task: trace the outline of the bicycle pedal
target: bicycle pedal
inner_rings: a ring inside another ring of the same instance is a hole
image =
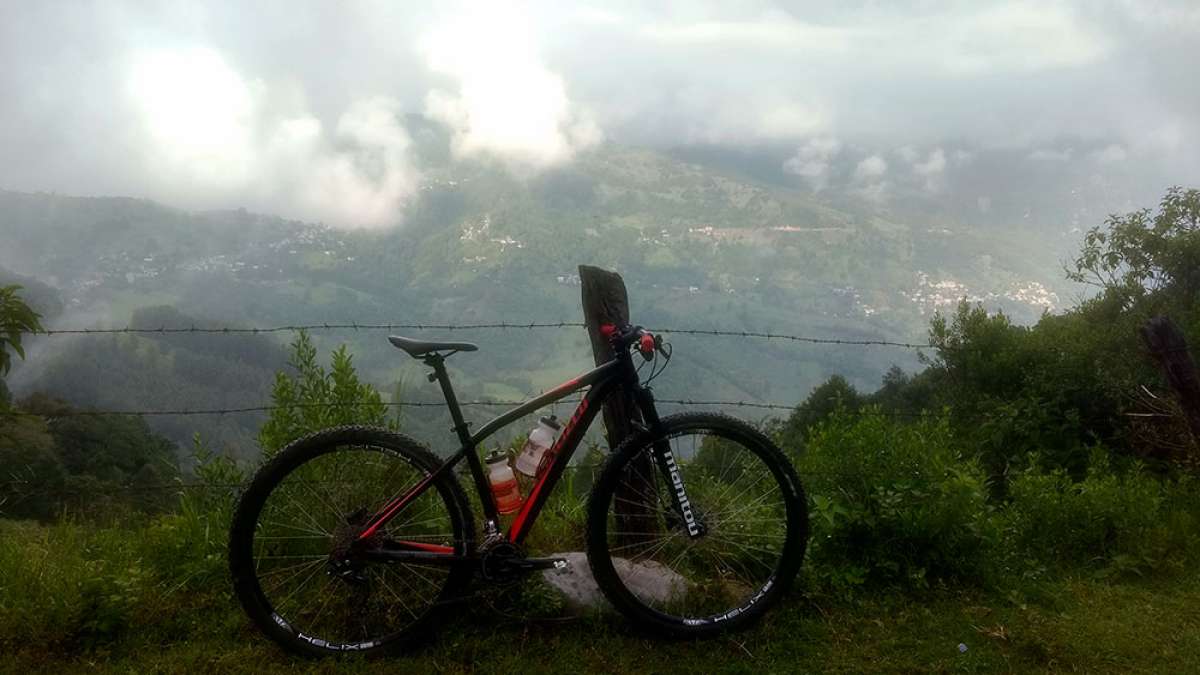
[[[519,562],[521,567],[528,570],[538,570],[545,569],[564,570],[568,568],[569,564],[567,560],[560,558],[527,558]]]

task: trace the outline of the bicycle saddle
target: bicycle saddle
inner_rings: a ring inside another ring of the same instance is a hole
[[[475,344],[466,342],[447,342],[418,340],[399,336],[389,336],[388,340],[396,347],[403,350],[413,357],[420,357],[432,352],[447,351],[475,351],[479,348]]]

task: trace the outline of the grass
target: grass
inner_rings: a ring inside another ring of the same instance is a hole
[[[43,526],[1,524],[0,559],[7,573],[0,586],[0,672],[392,672],[398,669],[437,672],[867,672],[976,672],[1085,670],[1091,672],[1186,672],[1200,666],[1200,573],[1119,581],[1067,574],[1008,592],[945,587],[916,594],[861,592],[849,599],[806,594],[804,583],[752,630],[708,642],[662,641],[642,636],[619,617],[591,617],[562,621],[540,610],[531,618],[528,601],[499,600],[458,614],[439,629],[439,638],[413,653],[383,659],[309,661],[292,658],[256,634],[218,579],[200,586],[173,583],[113,529],[88,531],[73,525]],[[94,602],[116,603],[103,613],[88,612]],[[72,594],[96,596],[85,602]]]

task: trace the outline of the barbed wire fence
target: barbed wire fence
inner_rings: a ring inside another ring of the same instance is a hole
[[[363,331],[388,330],[441,330],[448,331],[585,328],[584,322],[532,322],[526,323],[500,322],[464,324],[428,323],[363,323],[357,322],[292,324],[262,327],[220,326],[181,326],[97,328],[80,328],[46,329],[37,334],[47,336],[125,334],[159,335],[176,334],[243,335],[273,334],[288,332],[334,330]],[[734,337],[825,345],[868,346],[887,346],[914,349],[932,348],[931,343],[867,338],[855,339],[798,335],[779,332],[648,326],[646,330],[667,335],[683,335],[717,337]]]
[[[198,334],[217,336],[265,335],[305,331],[328,331],[437,330],[441,331],[579,329],[587,327],[583,322],[556,321],[552,322],[413,323],[333,322],[287,324],[263,327],[243,326],[129,326],[110,328],[56,328],[41,330],[37,336],[159,335]],[[0,417],[42,417],[48,419],[83,417],[190,417],[264,413],[285,409],[357,407],[363,404],[323,402],[280,405],[266,404],[217,408],[138,409],[112,410],[74,409],[43,413],[11,409],[0,411]],[[887,339],[822,337],[776,332],[651,326],[646,329],[664,335],[682,335],[713,338],[739,338],[802,344],[863,347],[892,347],[917,350],[934,347],[930,343]],[[83,488],[53,488],[49,491],[58,496],[145,493],[193,490],[241,490],[246,483],[179,482],[149,485],[100,485]],[[673,406],[697,406],[775,411],[793,411],[797,404],[773,402],[667,398],[656,398],[656,403]],[[912,419],[929,415],[929,411],[887,411],[875,408],[844,410],[849,415]],[[515,407],[525,402],[516,400],[467,400],[458,402],[462,407]],[[445,401],[398,401],[382,403],[388,408],[445,408]],[[39,489],[29,480],[0,481],[0,486],[9,491],[22,488]],[[578,471],[597,470],[600,465],[572,465],[571,470]],[[572,404],[580,402],[578,397],[554,402]],[[991,418],[996,416],[980,414],[979,418]]]
[[[283,405],[265,405],[227,408],[188,409],[138,410],[71,410],[49,413],[14,410],[0,410],[0,417],[40,417],[50,419],[80,417],[220,416],[234,414],[270,412],[283,409],[293,409],[347,407],[351,408],[372,405],[400,408],[409,407],[446,408],[445,402],[423,401],[402,401],[377,404],[349,403],[298,403]],[[795,410],[798,404],[756,402],[721,400],[696,400],[690,399],[656,398],[655,403],[682,406],[706,406],[790,411]],[[902,411],[869,409],[846,409],[845,414],[856,416],[907,418],[919,418],[937,411]],[[515,407],[528,401],[506,400],[469,400],[457,402],[464,407]],[[965,416],[969,419],[999,419],[1007,416],[982,413]],[[580,399],[561,399],[554,402],[563,404],[578,403]]]

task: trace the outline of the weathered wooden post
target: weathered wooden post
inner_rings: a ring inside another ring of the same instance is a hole
[[[1168,383],[1175,393],[1186,420],[1195,444],[1200,447],[1200,379],[1195,362],[1189,352],[1185,336],[1178,326],[1166,316],[1155,316],[1140,329],[1141,339],[1162,370]]]
[[[605,324],[623,326],[630,323],[628,296],[624,282],[619,274],[588,265],[579,265],[579,271],[584,318],[591,342],[595,364],[600,365],[616,357],[608,341],[599,328]],[[617,491],[619,531],[629,533],[650,533],[655,531],[653,515],[654,504],[648,502],[647,497],[655,494],[653,479],[653,463],[647,454],[646,461],[635,466],[634,474]],[[606,401],[603,411],[603,418],[610,450],[615,448],[634,431],[633,422],[640,419],[631,392],[621,389]]]

